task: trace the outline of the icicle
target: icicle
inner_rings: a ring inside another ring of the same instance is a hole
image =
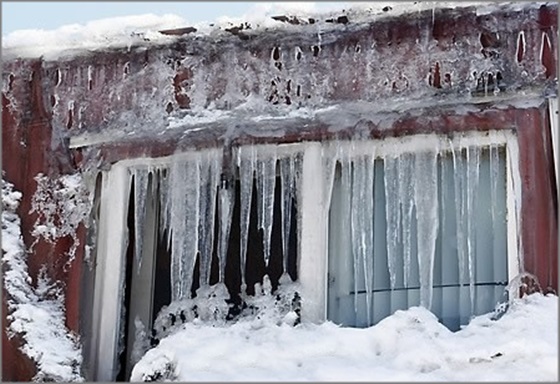
[[[172,300],[182,299],[190,297],[190,291],[193,280],[193,271],[198,250],[198,225],[200,181],[200,156],[194,156],[185,161],[176,161],[171,168],[171,186],[172,208],[171,215],[172,241],[171,273],[172,295]]]
[[[362,245],[360,237],[361,228],[359,219],[362,202],[360,194],[361,190],[359,171],[360,168],[355,159],[350,166],[350,161],[348,167],[350,168],[352,178],[351,187],[351,216],[350,220],[351,228],[351,242],[354,273],[354,308],[356,319],[358,318],[358,296],[359,266],[360,256],[362,253]]]
[[[461,149],[456,151],[451,144],[453,163],[453,167],[455,198],[456,223],[457,239],[457,252],[459,272],[459,282],[462,286],[464,279],[464,268],[466,256],[465,238],[466,232],[464,223],[465,217],[465,202],[466,188],[464,188],[465,167]]]
[[[160,193],[159,191],[160,203],[160,235],[163,239],[165,231],[167,231],[167,250],[170,251],[171,249],[172,227],[171,229],[171,194],[172,194],[170,178],[171,178],[171,166],[166,168],[160,169],[159,185]]]
[[[437,152],[423,152],[415,154],[415,170],[414,199],[416,208],[417,228],[417,252],[419,269],[420,291],[420,304],[429,309],[431,308],[433,285],[433,273],[436,242],[439,223],[437,194],[438,196],[437,169]]]
[[[259,207],[258,212],[259,226],[263,231],[263,240],[265,263],[267,266],[270,258],[270,247],[274,205],[274,195],[276,176],[276,153],[269,153],[267,157],[259,159],[257,162],[257,172],[258,174],[257,183]]]
[[[253,185],[253,181],[255,166],[255,151],[253,146],[242,148],[241,146],[238,151],[238,161],[240,180],[240,203],[241,207],[240,218],[240,257],[241,279],[242,286],[245,284],[245,276],[248,236]]]
[[[323,189],[324,193],[323,200],[324,214],[328,215],[329,210],[332,196],[332,192],[334,183],[334,178],[336,167],[337,155],[333,149],[333,144],[331,143],[328,145],[323,145],[322,150],[323,172],[324,170],[323,178],[324,184]]]
[[[227,254],[227,248],[231,226],[231,222],[233,210],[234,198],[235,189],[230,180],[226,180],[224,179],[218,192],[219,204],[219,218],[218,247],[219,269],[219,282],[224,283],[225,281],[225,270]]]
[[[475,298],[474,285],[476,238],[476,224],[474,218],[474,208],[476,193],[478,189],[480,157],[480,148],[477,146],[469,146],[467,153],[467,209],[467,250],[468,258],[469,284],[471,307],[471,314],[474,314],[474,302]]]
[[[399,206],[400,187],[399,182],[399,163],[398,158],[390,157],[384,157],[384,177],[387,229],[386,233],[387,243],[387,257],[391,288],[394,290],[396,281],[396,257],[399,243],[400,225],[401,218]]]
[[[148,185],[148,171],[145,169],[134,169],[134,184],[135,182],[134,191],[134,220],[135,242],[134,246],[135,252],[135,258],[138,265],[138,272],[140,269],[142,260],[144,229],[146,210],[146,204]]]
[[[352,192],[351,222],[352,244],[355,265],[361,262],[364,274],[364,281],[366,300],[367,324],[371,326],[371,314],[373,279],[373,201],[374,157],[369,155],[360,156],[354,160]]]
[[[373,237],[374,229],[373,225],[374,221],[374,198],[373,194],[374,180],[374,167],[375,155],[364,156],[363,171],[363,207],[361,211],[361,225],[362,229],[361,234],[363,246],[362,250],[363,252],[362,257],[364,268],[365,285],[366,295],[367,324],[372,325],[373,287],[373,262],[374,254]]]
[[[285,275],[288,271],[288,261],[289,239],[291,224],[292,200],[295,196],[294,190],[295,188],[294,176],[295,172],[295,159],[293,155],[285,158],[280,161],[280,169],[282,189],[282,240],[283,262],[283,271]]]
[[[491,144],[490,149],[489,163],[490,169],[491,193],[491,211],[492,221],[495,228],[497,214],[495,213],[496,207],[496,202],[498,194],[498,190],[499,174],[500,167],[499,150],[496,144]]]
[[[414,159],[410,153],[403,153],[397,158],[398,178],[399,176],[398,184],[399,188],[397,197],[400,207],[400,213],[402,220],[403,265],[403,278],[404,286],[408,288],[410,277],[412,245],[411,236],[412,216],[414,204],[414,191],[413,187],[414,183],[413,173]]]
[[[203,158],[201,164],[200,204],[199,237],[200,265],[200,286],[209,284],[210,276],[210,271],[214,241],[214,229],[215,217],[216,197],[220,174],[221,174],[222,152],[218,150],[213,150],[207,152]]]

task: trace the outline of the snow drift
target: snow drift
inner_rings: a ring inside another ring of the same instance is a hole
[[[155,348],[147,352],[132,371],[131,381],[167,380],[182,381],[558,381],[558,296],[535,294],[513,301],[507,313],[498,320],[492,320],[492,314],[478,316],[460,331],[453,333],[443,326],[431,312],[421,307],[400,310],[376,325],[365,329],[343,328],[331,323],[290,325],[258,320],[240,321],[230,326],[204,325],[196,322],[184,324],[180,330],[166,338]]]

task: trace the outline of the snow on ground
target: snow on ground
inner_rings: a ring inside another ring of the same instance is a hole
[[[182,329],[163,339],[157,347],[149,351],[133,369],[131,381],[141,381],[149,376],[180,381],[558,381],[558,296],[534,294],[513,301],[508,311],[498,320],[491,320],[491,314],[476,317],[465,327],[454,334],[440,324],[432,313],[421,307],[414,307],[404,311],[398,311],[374,326],[366,329],[342,328],[328,321],[320,325],[302,324],[295,327],[284,324],[265,323],[259,320],[241,321],[229,326],[211,326],[194,323],[182,324]]]
[[[82,361],[81,350],[77,337],[68,331],[65,325],[65,315],[62,295],[58,287],[51,283],[44,275],[39,276],[37,286],[33,286],[27,270],[25,247],[21,236],[20,219],[16,213],[22,194],[12,189],[14,185],[2,180],[2,248],[3,282],[7,294],[9,313],[7,317],[9,322],[8,333],[10,337],[18,333],[23,339],[22,352],[37,363],[37,373],[33,380],[44,381],[84,381],[80,374],[80,366]]]

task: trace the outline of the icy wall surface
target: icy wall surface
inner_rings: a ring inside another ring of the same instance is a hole
[[[471,101],[481,97],[506,96],[517,90],[537,88],[541,93],[547,82],[556,78],[555,54],[557,5],[539,3],[535,4],[497,6],[488,14],[475,7],[425,10],[401,15],[369,18],[359,13],[341,20],[304,20],[295,26],[287,22],[284,28],[256,29],[246,26],[241,28],[175,37],[172,42],[79,54],[43,62],[41,71],[45,106],[52,111],[52,126],[64,136],[71,136],[76,146],[143,137],[158,141],[168,137],[180,138],[187,134],[206,135],[210,140],[227,141],[244,133],[252,137],[286,135],[286,120],[301,127],[305,121],[319,121],[329,129],[337,130],[367,121],[383,126],[376,113],[383,111],[402,110],[429,97],[435,103],[446,103],[454,100]],[[9,98],[24,61],[17,59],[7,63],[3,70],[4,92]]]

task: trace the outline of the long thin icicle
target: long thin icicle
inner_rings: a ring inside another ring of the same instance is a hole
[[[362,253],[362,245],[360,235],[361,229],[360,224],[361,196],[360,192],[361,192],[360,184],[361,178],[359,174],[360,167],[354,159],[351,165],[351,174],[352,178],[351,187],[351,217],[350,221],[351,227],[351,243],[354,272],[354,310],[357,319],[358,317],[358,283],[360,278],[359,273],[360,270],[359,265],[360,257]]]
[[[397,159],[399,180],[398,182],[399,188],[398,193],[398,197],[400,208],[400,213],[402,220],[403,266],[403,279],[405,288],[409,286],[411,265],[412,243],[412,216],[414,205],[414,191],[413,187],[414,163],[414,157],[409,153],[402,153]]]
[[[295,190],[295,182],[294,178],[295,170],[295,156],[289,156],[280,160],[280,168],[282,191],[282,240],[283,262],[283,271],[285,275],[288,271],[288,262],[289,240],[291,225],[292,199],[295,197],[294,188]]]
[[[253,146],[248,147],[240,147],[238,151],[238,156],[237,160],[239,169],[240,181],[240,202],[241,206],[240,215],[240,264],[242,285],[245,285],[245,275],[247,251],[248,238],[250,215],[253,186],[253,182],[255,167],[255,150]]]
[[[208,151],[202,160],[201,167],[200,203],[199,238],[200,264],[200,278],[201,286],[209,284],[210,278],[210,271],[214,241],[214,227],[216,211],[216,198],[218,185],[221,172],[222,158],[222,152],[218,150]]]
[[[417,253],[419,268],[420,292],[420,304],[429,309],[431,308],[433,287],[433,272],[437,234],[439,225],[438,208],[438,202],[437,198],[438,193],[437,172],[437,152],[422,152],[415,155],[415,181],[414,185],[417,226]]]
[[[233,185],[229,185],[229,181],[223,180],[218,194],[219,200],[219,218],[220,222],[218,236],[219,279],[221,283],[225,282],[225,272],[227,253],[227,247],[229,239],[233,209],[234,197],[235,189]]]
[[[272,152],[263,155],[257,162],[257,170],[258,176],[257,180],[259,208],[258,210],[259,226],[263,231],[263,240],[265,264],[267,267],[270,257],[270,247],[272,230],[272,226],[274,206],[274,193],[276,177],[276,154]]]
[[[497,144],[492,144],[490,147],[489,163],[490,171],[491,197],[491,215],[492,219],[493,241],[493,253],[494,257],[497,257],[497,248],[498,250],[497,237],[496,232],[499,225],[497,222],[498,213],[496,211],[497,200],[499,192],[498,188],[500,164],[499,151]]]
[[[467,227],[467,247],[468,259],[469,281],[470,298],[471,304],[471,314],[474,314],[475,288],[474,283],[476,239],[476,224],[474,218],[474,209],[476,193],[478,189],[480,158],[480,148],[477,146],[469,146],[467,153],[467,218],[468,222]]]
[[[401,219],[399,203],[398,199],[400,195],[399,174],[399,163],[398,158],[388,156],[384,158],[384,181],[386,209],[386,220],[387,256],[389,275],[390,279],[391,289],[395,289],[396,279],[396,260],[400,235],[400,223]]]
[[[373,225],[374,219],[374,197],[373,199],[374,167],[375,155],[364,155],[363,172],[363,208],[361,211],[361,228],[362,226],[361,236],[363,245],[362,250],[363,254],[361,256],[363,261],[365,282],[367,319],[368,325],[372,324],[373,290],[373,262],[374,254],[373,237],[374,229]]]
[[[161,168],[159,171],[159,185],[160,221],[159,236],[163,238],[166,230],[167,232],[167,249],[170,249],[171,241],[171,231],[170,227],[171,217],[170,197],[171,193],[171,185],[169,181],[170,179],[170,168]]]
[[[146,203],[148,187],[148,170],[144,169],[134,169],[134,202],[134,220],[135,242],[134,246],[136,263],[138,263],[138,271],[140,271],[142,260],[143,245],[146,210]]]
[[[194,156],[185,161],[175,161],[171,168],[172,210],[171,216],[172,240],[171,280],[172,286],[172,300],[178,300],[190,297],[190,291],[193,281],[193,272],[198,250],[198,228],[200,181],[200,156]]]
[[[465,171],[464,159],[461,153],[461,149],[456,149],[452,146],[453,167],[455,199],[456,222],[457,248],[457,252],[459,271],[459,283],[462,285],[464,281],[465,271],[466,250],[465,241],[466,236],[465,221],[465,201],[466,189],[464,185]]]

